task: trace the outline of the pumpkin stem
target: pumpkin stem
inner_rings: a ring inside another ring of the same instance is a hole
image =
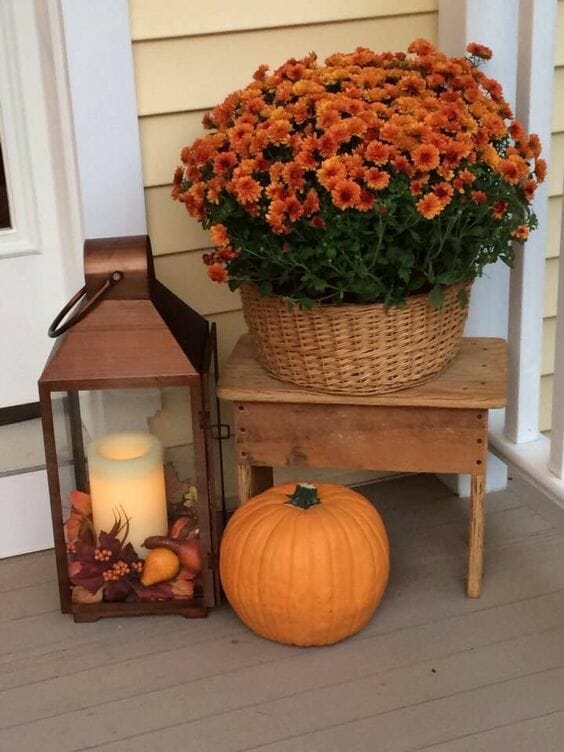
[[[320,503],[316,487],[314,485],[307,483],[298,483],[293,494],[289,495],[289,499],[288,503],[305,510],[309,509],[310,507]]]

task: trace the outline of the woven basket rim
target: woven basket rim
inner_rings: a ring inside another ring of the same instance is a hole
[[[353,393],[374,394],[403,388],[430,380],[450,362],[458,346],[469,308],[458,303],[457,290],[466,289],[470,294],[471,280],[446,287],[444,306],[435,309],[428,300],[428,293],[419,293],[408,297],[405,305],[386,308],[383,303],[365,304],[326,304],[307,309],[287,305],[288,298],[283,296],[269,297],[262,295],[256,285],[245,285],[241,292],[244,316],[257,348],[257,357],[267,372],[281,380],[325,392],[348,394]]]
[[[386,310],[386,304],[380,303],[314,303],[313,307],[306,309],[300,308],[299,310],[307,313],[320,312],[329,313],[333,311],[336,313],[345,313],[348,311],[359,313],[366,311],[373,311],[377,307]],[[266,296],[261,293],[257,284],[253,283],[243,283],[240,288],[260,297],[263,305],[278,306],[282,303],[290,302],[298,305],[296,300],[287,296],[277,294],[270,296]],[[429,291],[407,295],[405,305],[389,305],[387,309],[397,309],[404,310],[411,305],[418,305],[423,298],[428,298]],[[462,289],[471,287],[474,279],[468,279],[445,286],[445,294],[458,291]]]

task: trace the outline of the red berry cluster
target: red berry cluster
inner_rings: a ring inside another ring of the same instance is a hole
[[[130,566],[121,560],[113,564],[112,568],[104,571],[102,575],[105,582],[112,581],[116,581],[123,577],[131,572]]]
[[[97,548],[94,553],[94,557],[96,561],[109,561],[112,556],[111,550],[107,549],[103,549]]]

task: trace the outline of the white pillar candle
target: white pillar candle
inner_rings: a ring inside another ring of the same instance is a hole
[[[168,531],[167,511],[162,453],[162,446],[157,437],[147,433],[116,433],[102,436],[91,443],[87,449],[88,467],[94,526],[98,535],[101,531],[110,532],[118,514],[125,523],[124,514],[129,518],[129,532],[126,541],[132,544],[139,557],[144,558],[148,552],[142,545],[145,539],[152,535],[166,535]]]

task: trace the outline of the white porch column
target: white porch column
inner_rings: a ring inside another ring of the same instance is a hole
[[[128,5],[127,0],[91,0],[84,2],[61,0],[71,104],[74,121],[77,159],[82,200],[84,238],[145,234],[146,228],[144,196]]]
[[[564,264],[561,260],[559,267],[558,297],[557,306],[556,340],[554,386],[550,456],[549,461],[549,470],[559,478],[564,480],[564,351]],[[564,201],[562,207],[562,220],[560,250],[560,258],[564,260]]]
[[[509,363],[508,406],[506,412],[505,434],[510,440],[519,443],[537,440],[539,433],[539,419],[545,252],[547,239],[548,199],[548,182],[538,188],[533,205],[539,225],[521,251],[519,246],[510,280],[509,336]],[[557,0],[521,0],[520,9],[518,73],[516,115],[527,131],[536,133],[540,136],[543,147],[542,157],[549,162],[550,151],[554,69],[554,44]]]
[[[515,107],[517,79],[519,4],[516,0],[439,0],[439,48],[447,54],[461,56],[465,54],[466,43],[473,41],[487,45],[494,51],[493,59],[483,64],[483,70],[502,84],[505,97],[513,108]],[[490,336],[508,338],[509,283],[509,269],[501,261],[485,269],[484,276],[474,282],[468,320],[465,332],[466,336]],[[507,467],[490,453],[488,460],[487,491],[501,490],[507,484]],[[442,476],[443,481],[461,496],[470,496],[470,484],[468,476]]]

